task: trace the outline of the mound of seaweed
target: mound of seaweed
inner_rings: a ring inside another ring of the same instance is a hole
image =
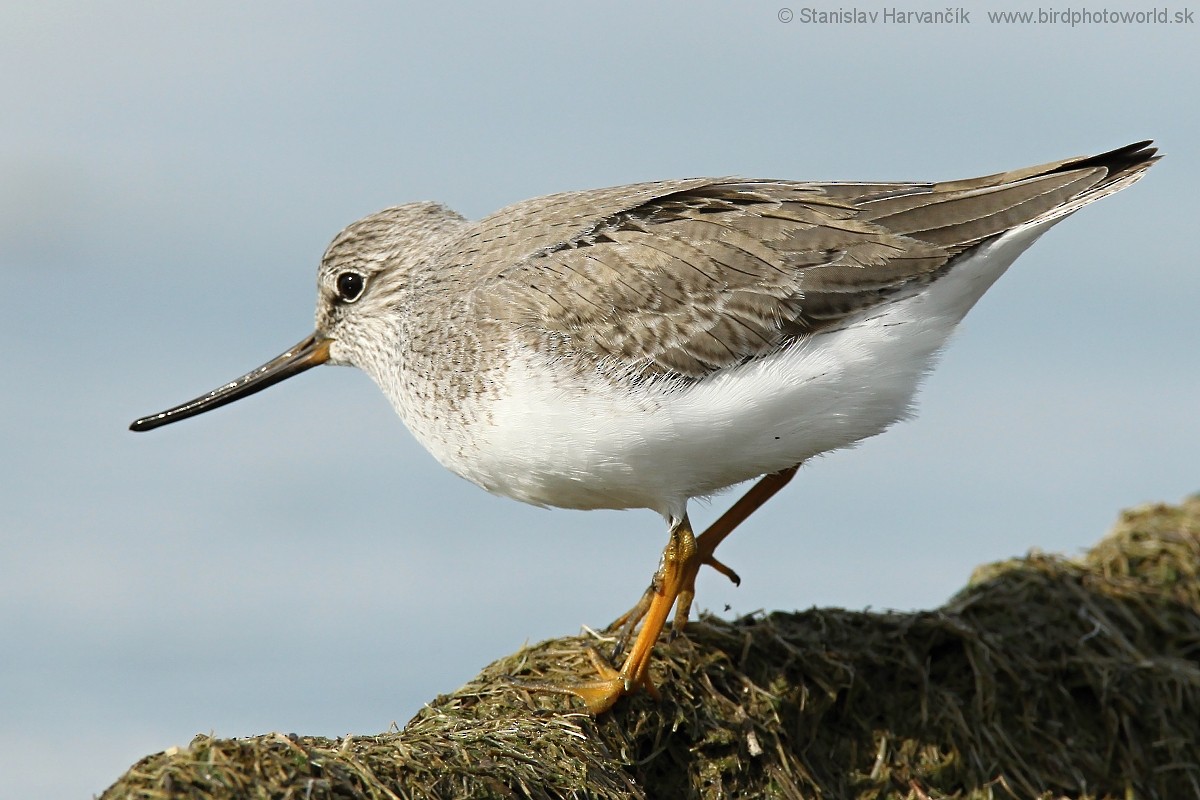
[[[577,637],[548,641],[497,661],[457,692],[436,698],[399,732],[332,739],[276,734],[233,740],[197,736],[189,746],[146,757],[104,793],[104,800],[123,798],[387,798],[1005,798],[1200,798],[1200,499],[1199,495],[1178,506],[1148,506],[1125,512],[1113,531],[1079,561],[1041,554],[979,568],[966,588],[939,610],[911,613],[865,613],[831,609],[752,616],[728,622],[708,616],[688,627],[688,636],[660,646],[655,664],[661,702],[639,694],[597,720],[579,712],[567,698],[524,691],[508,679],[565,680],[591,675],[585,649],[595,641]]]

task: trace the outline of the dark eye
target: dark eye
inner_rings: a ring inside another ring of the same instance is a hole
[[[364,290],[365,280],[363,276],[355,272],[346,271],[339,274],[336,279],[336,289],[341,300],[348,303],[353,302],[358,299]]]

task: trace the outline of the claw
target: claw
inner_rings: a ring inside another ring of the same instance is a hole
[[[704,563],[712,567],[718,572],[726,577],[736,586],[740,586],[741,580],[739,575],[733,570],[710,554]],[[704,538],[702,533],[700,539]]]

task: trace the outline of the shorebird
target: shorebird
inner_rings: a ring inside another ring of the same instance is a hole
[[[581,698],[592,713],[606,712],[621,696],[641,688],[656,694],[647,666],[673,606],[675,632],[687,623],[698,569],[706,563],[737,582],[736,574],[713,554],[733,529],[788,482],[806,459],[874,436],[910,414],[918,385],[959,321],[1018,255],[1062,218],[1137,181],[1158,157],[1148,141],[1106,152],[973,179],[936,183],[820,183],[732,178],[674,180],[552,195],[519,203],[472,223],[439,203],[413,203],[385,209],[350,225],[335,237],[320,262],[315,332],[259,368],[194,400],[132,423],[132,430],[146,431],[222,406],[322,363],[358,366],[374,379],[417,440],[446,468],[491,492],[536,505],[583,509],[651,508],[666,519],[670,537],[646,595],[619,622],[622,648],[638,632],[619,669],[592,655],[600,677],[556,688]],[[687,516],[688,501],[755,478],[761,479],[712,526],[696,537]]]

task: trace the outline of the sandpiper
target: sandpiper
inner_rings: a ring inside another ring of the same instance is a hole
[[[438,203],[415,203],[389,208],[354,223],[337,235],[321,259],[315,332],[265,365],[194,400],[131,424],[142,432],[219,407],[322,363],[358,366],[376,380],[414,436],[447,468],[493,493],[539,505],[583,509],[649,508],[662,514],[669,526],[669,540],[645,597],[620,620],[623,645],[642,624],[619,670],[594,657],[600,678],[562,687],[598,714],[638,687],[654,692],[647,665],[673,606],[676,632],[687,622],[698,568],[707,563],[737,582],[737,575],[713,556],[723,537],[789,481],[804,460],[878,434],[910,413],[919,382],[959,321],[1018,255],[1054,224],[1087,204],[1134,184],[1158,157],[1148,141],[1106,152],[973,179],[938,183],[819,183],[731,178],[675,180],[553,195],[518,203],[474,223]],[[695,537],[687,516],[688,501],[754,478],[761,480],[710,528]]]

